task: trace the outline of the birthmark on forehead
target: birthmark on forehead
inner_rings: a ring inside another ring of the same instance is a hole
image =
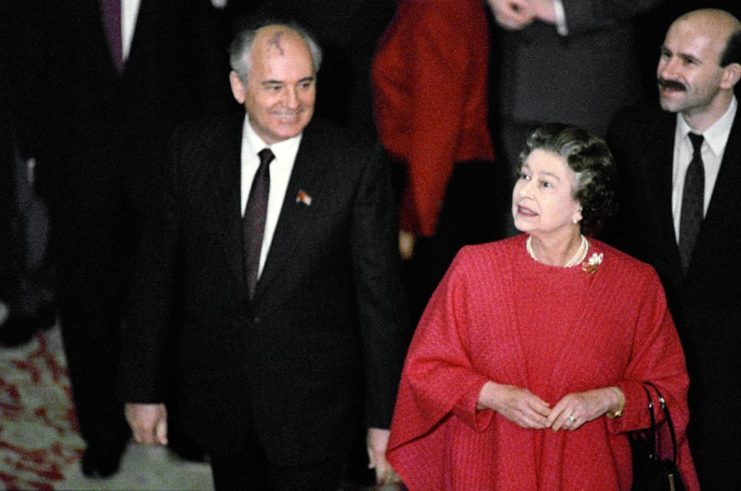
[[[281,56],[285,54],[284,50],[281,45],[281,40],[285,32],[280,31],[273,34],[268,40],[268,47],[273,48],[277,50]]]

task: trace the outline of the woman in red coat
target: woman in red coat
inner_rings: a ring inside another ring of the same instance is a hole
[[[467,247],[459,253],[429,304],[418,327],[405,364],[389,444],[388,458],[410,490],[629,490],[633,479],[628,432],[650,427],[643,381],[651,381],[660,389],[672,413],[678,444],[678,461],[687,490],[699,489],[686,438],[688,378],[683,353],[658,279],[652,268],[588,236],[597,231],[613,202],[614,164],[605,142],[583,130],[550,124],[532,134],[523,153],[521,173],[513,192],[513,215],[517,228],[526,233],[503,241]]]

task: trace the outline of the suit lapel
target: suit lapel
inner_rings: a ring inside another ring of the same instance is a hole
[[[307,239],[307,235],[321,205],[322,195],[328,191],[324,189],[325,184],[321,178],[326,169],[327,152],[321,149],[328,147],[317,141],[319,135],[309,127],[304,134],[297,155],[286,192],[278,221],[265,266],[257,285],[254,300],[259,301],[275,280],[279,277],[280,273],[293,258],[297,246]],[[311,197],[311,205],[296,199],[300,191]]]

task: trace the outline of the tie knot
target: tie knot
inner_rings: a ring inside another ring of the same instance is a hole
[[[703,144],[704,139],[703,135],[694,133],[695,132],[689,132],[688,135],[691,141],[693,148],[695,154],[700,154],[701,150],[702,142]]]
[[[260,159],[260,165],[265,165],[270,164],[275,157],[273,153],[270,148],[265,148],[258,152],[258,155]]]

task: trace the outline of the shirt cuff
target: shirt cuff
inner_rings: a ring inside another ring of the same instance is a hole
[[[562,0],[553,0],[553,2],[556,20],[556,27],[558,34],[562,36],[566,36],[569,34],[566,22],[566,18]]]

